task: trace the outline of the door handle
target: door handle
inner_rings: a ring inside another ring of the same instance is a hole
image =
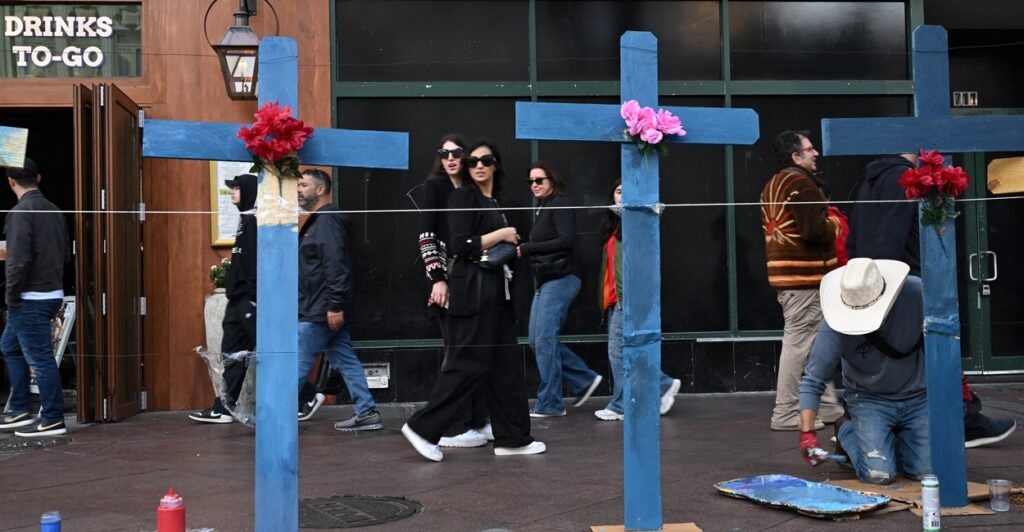
[[[974,273],[974,258],[979,256],[979,253],[973,253],[968,256],[969,278],[972,281],[981,281]],[[980,268],[980,260],[979,262],[979,270]]]
[[[998,270],[997,263],[998,265],[997,254],[993,251],[985,251],[984,254],[991,255],[992,272],[992,276],[982,279],[987,282],[996,280],[998,276]]]

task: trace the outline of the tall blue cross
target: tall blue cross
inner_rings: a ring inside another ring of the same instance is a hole
[[[1024,149],[1024,116],[951,116],[947,34],[942,26],[920,26],[912,34],[915,117],[844,119],[822,119],[822,134],[824,155],[857,155],[917,153],[918,149],[936,149],[944,153],[995,151],[1016,151]],[[960,385],[962,371],[961,360],[954,224],[948,219],[940,235],[934,227],[920,226],[923,293],[925,316],[924,327],[932,471],[939,477],[941,505],[945,507],[959,507],[967,504],[966,472],[962,403]]]
[[[659,381],[661,372],[661,314],[659,160],[657,154],[641,155],[633,143],[623,139],[624,122],[618,105],[516,102],[516,137],[521,139],[592,141],[620,143],[624,211],[622,216],[623,250],[623,292],[620,296],[624,312],[623,337],[625,378],[624,389],[624,489],[625,523],[627,530],[661,530]],[[665,107],[680,118],[687,133],[685,137],[665,136],[669,142],[692,144],[753,144],[759,136],[758,116],[753,110],[691,107]],[[657,40],[652,33],[628,31],[620,39],[621,101],[636,100],[643,106],[658,107]]]
[[[255,498],[256,531],[270,532],[298,530],[298,504],[297,357],[298,283],[296,182],[294,178],[281,179],[261,170],[257,206],[258,278],[257,349],[258,353]],[[301,163],[311,165],[403,169],[408,168],[408,133],[317,128],[298,154]],[[243,124],[147,120],[144,128],[143,157],[234,161],[250,161],[251,157],[235,134]],[[291,38],[264,38],[259,45],[259,104],[276,101],[298,111],[298,47]]]

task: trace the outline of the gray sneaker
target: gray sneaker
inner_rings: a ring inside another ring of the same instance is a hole
[[[365,414],[356,415],[348,419],[334,423],[334,428],[339,431],[355,431],[378,430],[382,428],[381,417],[380,412],[373,410]]]

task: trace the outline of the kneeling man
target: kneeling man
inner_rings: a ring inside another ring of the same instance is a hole
[[[915,479],[931,471],[922,327],[923,314],[920,278],[908,275],[909,266],[901,261],[858,258],[826,275],[819,286],[824,319],[819,329],[800,384],[799,404],[801,420],[800,448],[805,461],[816,466],[828,454],[821,450],[813,430],[821,396],[841,360],[847,412],[836,424],[837,454],[847,454],[860,480],[875,484],[888,484],[899,474]]]

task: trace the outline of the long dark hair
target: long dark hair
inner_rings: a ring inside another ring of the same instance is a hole
[[[537,160],[530,166],[530,170],[539,169],[543,171],[547,179],[551,182],[553,195],[565,195],[567,191],[567,187],[566,185],[555,168],[550,162],[543,160]]]
[[[621,216],[609,209],[603,222],[601,230],[601,242],[603,246],[613,234],[621,241]],[[621,179],[614,181],[608,196],[614,204],[614,192],[617,187],[621,185]]]
[[[503,160],[499,151],[493,143],[483,138],[478,140],[471,145],[465,151],[467,157],[474,151],[481,147],[488,147],[495,159],[495,169],[493,177],[492,194],[492,198],[499,198],[501,195],[504,172],[502,164]],[[464,163],[463,165],[466,177],[464,183],[476,183],[469,177],[469,170]]]
[[[450,133],[442,136],[437,145],[438,150],[442,149],[446,142],[452,142],[465,150],[462,159],[466,156],[466,143],[460,135],[454,133]],[[429,175],[427,179],[434,178],[447,178],[448,175],[444,168],[441,156],[435,152],[435,160]],[[465,177],[468,175],[466,171],[465,164],[460,164],[460,170],[457,177],[460,187],[465,181]]]

